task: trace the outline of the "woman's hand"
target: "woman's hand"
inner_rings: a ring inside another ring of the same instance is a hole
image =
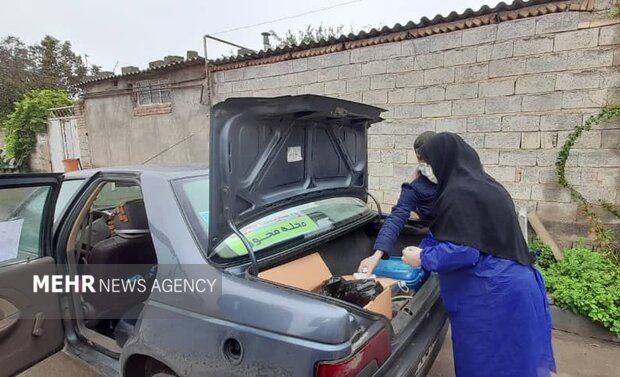
[[[376,250],[374,254],[362,260],[358,268],[358,272],[362,273],[371,274],[380,260],[383,254],[383,251],[377,250]]]
[[[414,246],[408,246],[403,250],[402,255],[402,260],[407,264],[413,267],[421,267],[421,251],[423,250],[418,247]]]
[[[411,180],[412,182],[416,180],[420,177],[420,171],[418,167],[416,166],[412,174]]]

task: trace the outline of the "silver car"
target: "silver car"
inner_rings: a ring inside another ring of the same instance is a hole
[[[0,375],[12,375],[64,348],[109,376],[421,376],[427,373],[443,342],[448,327],[436,276],[431,274],[419,289],[408,291],[396,285],[388,287],[392,292],[391,315],[385,315],[338,299],[264,278],[264,272],[317,252],[333,276],[352,275],[361,260],[369,255],[385,215],[368,207],[367,131],[370,125],[381,121],[379,108],[333,98],[305,95],[273,98],[234,98],[213,106],[210,121],[209,166],[112,168],[88,170],[64,174],[2,175],[0,179],[0,279]],[[152,289],[130,297],[81,291],[33,292],[32,277],[51,271],[66,276],[93,274],[97,265],[150,280],[151,285],[164,278],[174,281],[208,276],[218,283],[208,293],[192,291],[181,294]],[[412,219],[400,236],[400,247],[417,244],[427,232],[425,224]]]

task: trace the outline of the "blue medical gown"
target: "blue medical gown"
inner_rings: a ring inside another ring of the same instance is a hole
[[[525,266],[509,260],[483,253],[473,248],[446,242],[439,242],[430,235],[419,244],[423,250],[421,256],[422,266],[425,270],[438,273],[442,298],[451,322],[456,377],[538,377],[549,376],[555,369],[551,340],[551,319],[543,278],[534,266]]]

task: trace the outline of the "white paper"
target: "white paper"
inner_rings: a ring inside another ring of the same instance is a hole
[[[14,220],[0,222],[0,262],[16,258],[18,253],[19,243],[24,219],[18,219]]]
[[[301,146],[291,146],[293,147],[288,147],[287,152],[287,162],[298,162],[303,160],[302,152],[301,150]]]

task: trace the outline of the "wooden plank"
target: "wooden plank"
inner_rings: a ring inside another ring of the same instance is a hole
[[[561,250],[555,242],[540,220],[536,214],[532,212],[528,214],[528,218],[529,222],[533,229],[543,242],[550,247],[554,256],[556,260],[561,260],[563,257]]]

